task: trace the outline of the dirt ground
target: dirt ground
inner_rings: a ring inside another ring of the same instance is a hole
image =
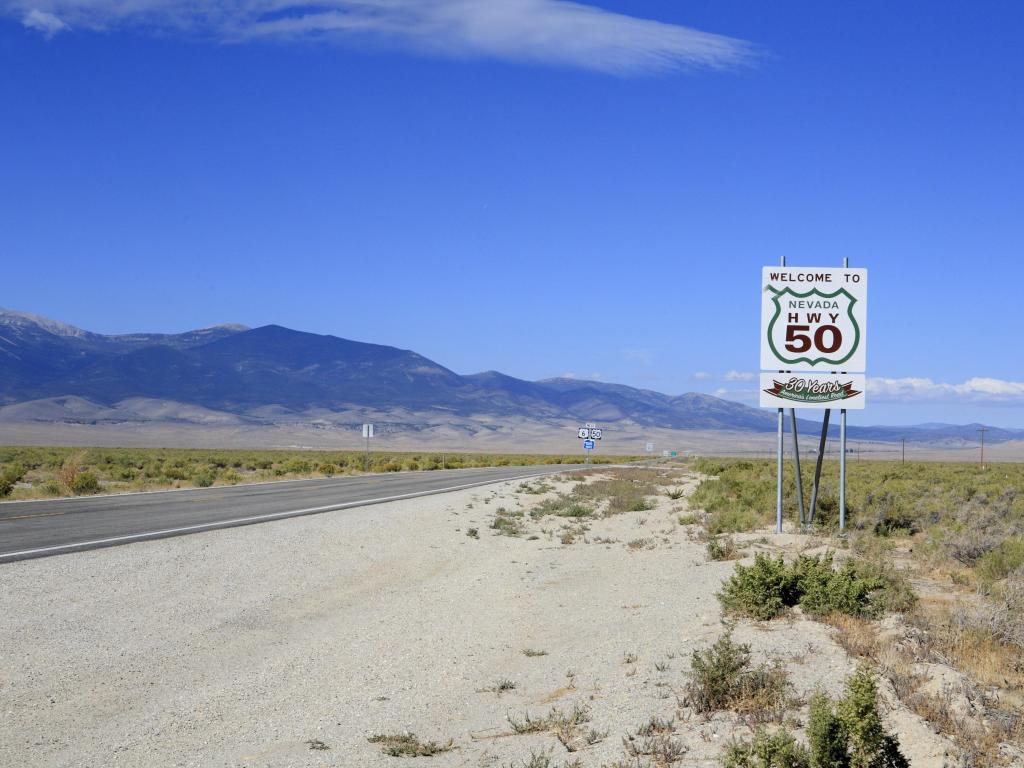
[[[743,718],[727,712],[704,719],[686,707],[683,691],[691,653],[712,643],[725,630],[715,592],[735,563],[710,561],[687,521],[687,501],[658,494],[654,508],[586,521],[524,515],[519,536],[506,536],[491,527],[497,510],[526,512],[575,482],[566,476],[541,495],[515,483],[320,515],[0,566],[0,766],[27,766],[399,766],[411,759],[387,756],[371,735],[409,733],[452,749],[411,763],[426,766],[604,766],[627,760],[628,737],[655,716],[672,721],[673,737],[685,751],[675,766],[714,766],[729,739],[751,733]],[[854,667],[825,625],[798,617],[769,624],[737,623],[734,639],[750,644],[757,660],[780,659],[800,700],[820,686],[836,694]],[[884,692],[886,720],[915,768],[952,766],[950,744]],[[552,731],[516,735],[514,725],[549,714],[580,712],[580,735],[567,746]],[[659,483],[691,492],[698,479],[687,475],[657,478]],[[800,734],[807,708],[796,706],[791,723]]]

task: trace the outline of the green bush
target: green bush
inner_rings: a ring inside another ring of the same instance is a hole
[[[214,477],[212,473],[204,471],[196,474],[193,479],[195,486],[203,488],[212,486],[214,482]]]
[[[885,731],[877,705],[877,690],[874,673],[863,663],[847,682],[844,698],[838,703],[837,713],[847,737],[850,768],[909,768],[909,763],[900,752],[897,739]]]
[[[841,720],[836,713],[834,703],[828,695],[819,690],[811,698],[809,704],[809,719],[807,730],[810,747],[811,764],[816,768],[849,768],[849,758],[847,750],[848,736]]]
[[[76,495],[86,495],[95,493],[100,490],[100,485],[96,475],[88,471],[78,473],[71,485],[71,491]]]
[[[686,686],[687,702],[698,713],[706,714],[715,711],[729,709],[753,715],[755,720],[778,719],[785,704],[789,686],[785,672],[779,664],[752,666],[749,645],[732,642],[731,633],[726,632],[707,650],[695,650],[691,658],[690,678]]]
[[[0,497],[6,497],[10,495],[14,488],[14,482],[7,478],[0,476]]]
[[[784,730],[771,734],[759,729],[752,741],[732,742],[722,759],[723,768],[909,768],[910,764],[900,751],[898,740],[884,729],[877,705],[877,690],[874,675],[867,666],[862,665],[847,681],[843,697],[836,702],[819,690],[811,698],[807,732],[810,748],[799,745],[791,734]]]
[[[795,575],[780,555],[777,560],[763,553],[758,553],[752,566],[736,565],[734,574],[724,585],[718,596],[720,603],[726,611],[762,620],[769,620],[781,614],[785,608],[795,605],[800,597],[796,589]]]
[[[799,556],[792,565],[787,565],[781,556],[776,559],[759,552],[752,566],[737,565],[734,574],[724,585],[718,597],[725,611],[762,620],[769,620],[778,616],[788,607],[799,605],[811,615],[838,613],[863,617],[876,617],[887,610],[906,610],[913,605],[915,598],[907,580],[896,571],[862,561],[849,561],[838,569],[833,568],[833,553],[813,557]]]
[[[735,540],[730,536],[721,537],[716,536],[709,539],[706,545],[707,554],[709,559],[715,561],[722,561],[734,559],[739,556]]]
[[[723,768],[811,768],[812,764],[808,750],[797,742],[791,734],[784,730],[771,734],[760,728],[751,741],[735,741],[729,745],[721,761]]]
[[[1000,544],[980,558],[977,564],[977,571],[979,576],[984,583],[989,584],[1004,578],[1024,564],[1024,537],[1017,536],[1003,540]]]

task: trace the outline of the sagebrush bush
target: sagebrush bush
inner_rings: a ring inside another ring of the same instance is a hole
[[[762,620],[768,620],[780,615],[785,608],[796,604],[799,598],[794,574],[780,555],[777,560],[763,553],[758,553],[752,566],[737,565],[733,576],[724,585],[718,596],[720,603],[726,611]]]
[[[706,547],[708,558],[715,561],[722,561],[736,559],[738,556],[738,549],[735,540],[730,536],[714,536],[707,542]]]
[[[718,598],[725,611],[762,620],[769,620],[781,614],[785,609],[799,604],[804,610],[813,615],[836,613],[865,617],[876,617],[887,610],[905,610],[913,605],[914,595],[906,579],[891,569],[861,561],[849,561],[838,569],[833,568],[833,553],[811,557],[801,555],[789,566],[780,555],[776,560],[763,553],[758,553],[752,566],[737,565],[733,576],[724,583]]]
[[[808,750],[797,742],[795,738],[786,730],[781,730],[771,734],[760,728],[750,741],[743,740],[735,741],[728,746],[721,760],[722,768],[813,768]]]
[[[835,710],[835,704],[827,694],[819,690],[812,695],[809,704],[809,714],[807,733],[810,744],[810,753],[811,763],[814,768],[849,768],[849,759],[847,747],[848,737],[842,722]]]
[[[96,493],[100,490],[100,485],[96,475],[88,471],[77,474],[71,484],[71,492],[77,495],[86,495]]]
[[[784,729],[772,734],[760,729],[751,741],[734,741],[727,749],[721,761],[724,768],[909,768],[909,763],[900,751],[898,740],[884,729],[877,704],[877,689],[874,675],[867,666],[861,665],[846,683],[844,694],[837,702],[820,690],[811,697],[807,733],[809,749],[797,743],[794,737]]]
[[[690,678],[686,686],[687,702],[698,713],[705,714],[720,710],[732,710],[753,716],[757,722],[780,718],[786,702],[789,685],[785,671],[780,664],[751,666],[750,646],[733,642],[730,632],[726,632],[710,647],[704,650],[695,650],[691,658]]]
[[[837,715],[846,734],[850,768],[909,768],[909,763],[899,750],[898,740],[884,729],[877,705],[877,688],[874,673],[863,663],[847,682],[844,696],[837,704]]]

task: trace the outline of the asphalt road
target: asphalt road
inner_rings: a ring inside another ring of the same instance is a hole
[[[546,465],[378,474],[354,477],[304,480],[187,490],[6,503],[0,504],[0,563],[60,554],[310,514],[322,513],[516,479],[579,469],[587,465]]]

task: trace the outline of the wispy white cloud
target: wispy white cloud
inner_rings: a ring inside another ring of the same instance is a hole
[[[693,374],[693,378],[699,380],[708,380],[713,378],[712,374],[706,371],[698,371]]]
[[[962,383],[958,384],[936,382],[928,378],[893,378],[873,377],[868,379],[866,394],[872,400],[879,401],[906,402],[937,401],[1019,405],[1024,403],[1024,383],[991,378],[973,377]]]
[[[569,0],[322,0],[314,4],[285,0],[196,0],[186,3],[169,0],[0,0],[0,12],[21,18],[24,23],[49,35],[70,27],[98,30],[120,27],[183,32],[232,41],[266,38],[291,40],[318,39],[376,38],[442,55],[479,56],[571,66],[620,74],[641,73],[690,68],[722,69],[743,64],[751,58],[751,46],[744,41],[673,24],[616,13]]]
[[[52,13],[36,8],[32,8],[22,14],[22,22],[25,27],[39,32],[49,39],[59,32],[71,29],[68,24]]]
[[[725,381],[751,381],[755,379],[755,374],[750,372],[742,372],[735,370],[729,370],[724,376]]]

